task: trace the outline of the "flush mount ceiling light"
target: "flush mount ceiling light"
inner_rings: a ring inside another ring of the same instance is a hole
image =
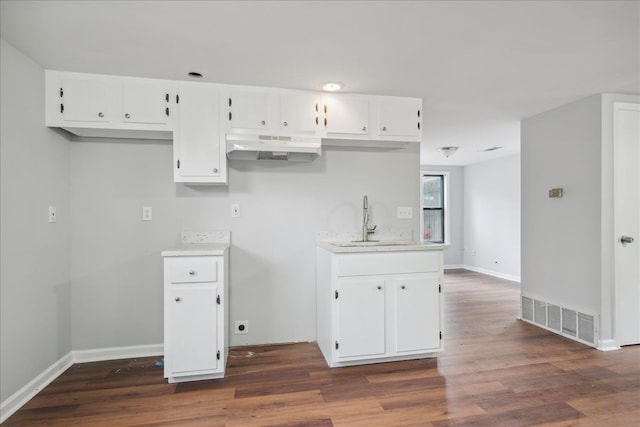
[[[338,91],[344,88],[345,85],[341,82],[327,82],[322,85],[322,89],[325,91],[333,92]]]
[[[454,146],[449,146],[445,147],[441,147],[436,150],[440,152],[447,158],[454,154],[458,149],[460,147]]]
[[[189,72],[188,75],[189,77],[196,78],[201,78],[204,76],[201,73],[197,72]]]
[[[489,152],[501,149],[503,147],[499,146],[493,146],[495,147],[493,147],[488,148],[480,151],[484,152]]]

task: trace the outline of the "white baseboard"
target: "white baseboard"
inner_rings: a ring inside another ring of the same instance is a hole
[[[444,265],[443,268],[444,270],[457,269],[463,269],[466,267],[463,265],[457,265],[453,264],[451,265]]]
[[[73,359],[74,363],[82,363],[100,361],[135,358],[142,357],[158,356],[163,354],[164,348],[162,344],[158,344],[156,345],[147,345],[120,347],[102,348],[98,349],[80,350],[73,351]]]
[[[467,265],[462,265],[461,268],[462,268],[484,274],[503,279],[519,283],[521,282],[520,276],[514,276],[494,271]]]
[[[597,345],[597,349],[601,351],[611,351],[618,350],[621,348],[616,344],[615,340],[607,339],[609,340],[599,340]]]
[[[161,343],[156,345],[146,345],[85,350],[80,350],[72,351],[57,361],[31,381],[15,393],[0,404],[0,424],[8,418],[59,376],[75,363],[81,363],[112,360],[155,356],[159,356],[163,355],[164,347]]]
[[[0,404],[0,423],[3,422],[42,390],[70,367],[73,365],[73,354],[70,352],[57,361],[31,381]]]

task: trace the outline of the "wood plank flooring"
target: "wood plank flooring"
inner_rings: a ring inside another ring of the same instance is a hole
[[[640,345],[604,353],[517,320],[519,287],[514,283],[462,270],[455,270],[445,274],[445,350],[438,358],[333,369],[327,367],[315,343],[239,348],[231,350],[226,379],[168,385],[162,377],[162,369],[154,366],[155,358],[148,358],[79,364],[73,366],[5,422],[6,426],[48,425],[53,426],[348,426],[518,426],[541,425],[561,427],[572,426],[640,426]]]

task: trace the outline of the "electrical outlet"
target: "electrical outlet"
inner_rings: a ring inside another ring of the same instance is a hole
[[[239,321],[235,321],[235,325],[234,334],[248,334],[248,320],[243,320]]]
[[[231,217],[235,218],[240,217],[240,205],[238,204],[232,204],[231,207]]]
[[[55,223],[57,220],[57,213],[56,206],[49,206],[48,209],[48,222],[51,223]]]
[[[152,219],[152,207],[148,206],[146,206],[142,208],[142,220],[145,221],[151,221]]]
[[[413,214],[412,207],[397,207],[397,218],[402,219],[408,219],[413,218]]]

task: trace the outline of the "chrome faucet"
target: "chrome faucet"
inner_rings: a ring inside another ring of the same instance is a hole
[[[362,241],[364,242],[368,241],[368,235],[374,233],[375,230],[378,225],[374,225],[371,229],[368,224],[369,220],[368,201],[367,195],[365,195],[363,201],[363,222],[362,237]]]

